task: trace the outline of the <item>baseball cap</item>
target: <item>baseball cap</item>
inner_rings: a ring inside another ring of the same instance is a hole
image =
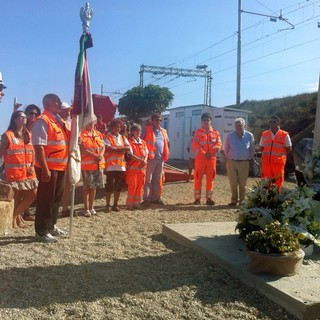
[[[71,109],[71,106],[66,102],[62,102],[61,105],[61,110],[70,109]]]

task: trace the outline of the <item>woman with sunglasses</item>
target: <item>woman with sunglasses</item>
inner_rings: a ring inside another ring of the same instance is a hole
[[[35,121],[37,117],[41,114],[41,111],[39,107],[34,104],[31,104],[27,106],[25,110],[25,113],[27,117],[27,121],[26,128],[31,132],[32,125]],[[22,216],[24,221],[35,221],[34,215],[33,217],[32,214],[31,216],[29,206],[24,212]]]
[[[25,227],[24,222],[21,215],[35,199],[37,190],[38,183],[35,172],[34,167],[35,156],[33,147],[31,143],[31,135],[26,127],[27,117],[23,111],[17,111],[12,114],[8,129],[2,136],[0,148],[0,156],[4,156],[4,160],[6,177],[6,181],[10,182],[14,193],[13,227]]]
[[[34,104],[31,104],[27,106],[25,110],[25,113],[27,117],[27,122],[26,126],[29,131],[31,132],[31,129],[32,125],[36,119],[41,113],[41,111],[39,107]]]

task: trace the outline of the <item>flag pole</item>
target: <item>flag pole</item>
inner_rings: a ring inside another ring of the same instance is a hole
[[[74,208],[75,196],[75,187],[81,176],[81,156],[78,141],[81,129],[86,125],[92,121],[94,115],[88,68],[86,58],[86,49],[92,47],[92,39],[90,34],[88,31],[90,22],[93,14],[93,10],[90,6],[89,2],[86,2],[85,7],[82,7],[80,11],[80,16],[82,23],[83,33],[80,39],[80,52],[78,58],[75,77],[74,101],[73,106],[71,130],[69,164],[69,175],[71,190],[71,202],[69,226],[69,238],[72,238],[72,232]]]
[[[71,187],[71,205],[70,212],[69,229],[69,238],[73,237],[72,236],[73,217],[74,212],[74,208],[75,192],[75,184],[72,184]]]

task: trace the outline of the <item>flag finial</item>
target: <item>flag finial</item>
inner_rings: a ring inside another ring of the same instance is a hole
[[[90,6],[89,2],[86,2],[85,7],[82,7],[80,10],[80,17],[82,21],[83,32],[87,32],[89,28],[90,21],[91,21],[93,13],[93,9]]]

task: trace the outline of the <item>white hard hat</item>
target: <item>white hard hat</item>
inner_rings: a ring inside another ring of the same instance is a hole
[[[1,89],[6,89],[7,88],[4,84],[2,78],[2,74],[0,71],[0,89],[3,90]]]

